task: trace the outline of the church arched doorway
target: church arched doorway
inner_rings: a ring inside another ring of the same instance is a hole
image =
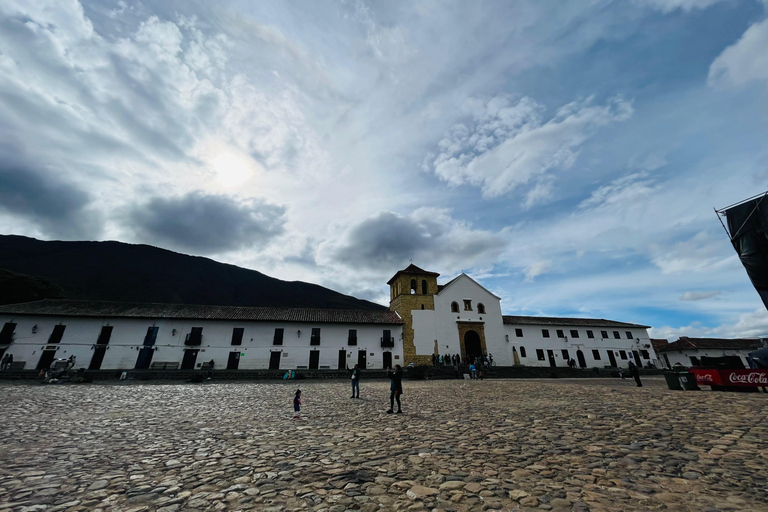
[[[469,362],[474,362],[475,358],[482,356],[482,347],[480,335],[475,330],[467,330],[464,336],[465,360]]]

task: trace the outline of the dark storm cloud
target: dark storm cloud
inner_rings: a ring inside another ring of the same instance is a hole
[[[15,216],[21,217],[34,224],[47,235],[54,238],[86,238],[98,236],[101,228],[99,215],[85,210],[91,201],[90,196],[75,185],[62,180],[57,176],[63,173],[62,169],[52,169],[42,164],[37,164],[24,160],[14,148],[5,145],[0,147],[0,210]]]
[[[425,209],[418,211],[407,217],[401,216],[391,212],[381,212],[365,220],[350,230],[344,243],[334,249],[333,254],[337,260],[356,267],[374,268],[389,268],[401,266],[410,260],[422,262],[429,261],[432,265],[452,267],[460,263],[465,267],[497,253],[504,247],[504,242],[494,234],[486,231],[472,230],[466,225],[451,219],[443,210]]]
[[[135,223],[134,227],[140,236],[159,245],[170,245],[179,249],[208,254],[227,251],[248,247],[264,247],[269,240],[283,232],[285,208],[258,200],[241,203],[228,196],[210,195],[197,191],[177,198],[154,198],[146,204],[136,207],[130,214],[131,220]]]

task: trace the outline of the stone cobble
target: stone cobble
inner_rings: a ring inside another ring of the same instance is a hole
[[[3,434],[0,440],[0,512],[73,511],[126,512],[173,512],[210,510],[309,511],[342,512],[348,510],[466,511],[482,510],[611,512],[645,510],[712,512],[768,510],[768,449],[767,394],[668,391],[662,378],[649,378],[642,389],[629,380],[405,381],[402,415],[388,415],[388,381],[361,381],[361,399],[349,399],[349,381],[179,384],[118,384],[43,386],[0,384]],[[302,389],[302,420],[293,420],[292,398],[296,388]]]

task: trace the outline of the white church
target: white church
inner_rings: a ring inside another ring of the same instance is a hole
[[[366,369],[383,369],[399,364],[432,365],[433,355],[459,355],[462,361],[490,355],[498,366],[520,366],[566,367],[572,359],[578,368],[626,367],[630,360],[641,367],[658,364],[645,325],[597,319],[514,316],[502,315],[500,299],[464,273],[441,285],[436,284],[439,274],[410,265],[389,279],[391,298],[389,310],[350,310],[147,304],[61,300],[48,300],[0,306],[0,358],[11,353],[15,369],[46,369],[53,360],[75,356],[79,368],[113,370],[146,369],[198,369],[203,368],[236,369],[342,369],[357,364]]]

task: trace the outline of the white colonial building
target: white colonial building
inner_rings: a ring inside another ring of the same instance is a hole
[[[647,332],[648,326],[601,319],[536,317],[502,315],[500,299],[464,273],[442,285],[437,284],[438,274],[412,265],[397,273],[388,281],[391,291],[391,309],[403,317],[403,350],[406,363],[431,364],[433,354],[446,355],[460,355],[462,361],[473,360],[479,356],[492,356],[498,366],[510,366],[514,365],[566,367],[572,358],[580,368],[628,366],[630,360],[639,366],[657,365],[657,358]]]
[[[46,369],[53,360],[75,356],[79,367],[98,369],[205,368],[213,361],[215,369],[338,369],[357,364],[362,368],[379,369],[401,364],[432,365],[433,356],[459,356],[463,362],[490,355],[498,366],[539,366],[566,367],[572,358],[580,368],[627,366],[630,361],[645,367],[657,361],[647,333],[648,326],[599,319],[502,316],[500,298],[463,273],[442,285],[437,285],[438,274],[411,265],[389,279],[391,294],[390,310],[347,310],[148,304],[55,300],[0,306],[0,356],[12,353],[15,367]]]
[[[11,353],[16,367],[41,369],[48,367],[53,360],[75,356],[79,367],[97,369],[202,368],[212,361],[217,369],[337,369],[358,364],[363,368],[385,368],[402,362],[402,321],[394,312],[386,311],[211,306],[45,300],[0,307],[0,355]]]
[[[748,354],[765,346],[763,340],[756,338],[728,339],[714,338],[698,338],[680,337],[676,342],[668,343],[664,340],[653,340],[661,360],[662,366],[671,367],[677,364],[687,367],[694,366],[713,366],[712,359],[716,359],[727,364],[731,368],[749,368]]]

